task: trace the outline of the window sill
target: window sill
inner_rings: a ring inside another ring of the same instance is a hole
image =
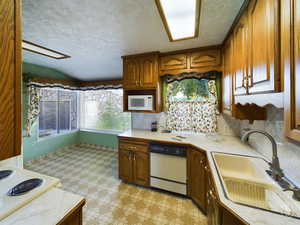
[[[109,130],[105,130],[91,129],[80,129],[80,131],[86,132],[97,133],[104,134],[108,134],[117,135],[123,133],[124,131]]]
[[[79,131],[79,129],[75,129],[77,130],[73,130],[69,132],[55,134],[43,137],[38,137],[37,143],[38,142],[39,142],[50,139],[61,136],[75,133]]]

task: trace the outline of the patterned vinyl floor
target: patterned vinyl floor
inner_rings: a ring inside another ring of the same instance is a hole
[[[206,218],[190,200],[152,190],[150,189],[122,183],[118,178],[118,174],[117,153],[108,149],[103,149],[90,145],[81,145],[70,147],[50,154],[45,157],[26,163],[25,168],[31,170],[61,179],[63,189],[86,197],[86,204],[84,208],[83,221],[84,225],[106,225],[110,224],[115,225],[148,225],[152,224],[159,225],[207,225]]]

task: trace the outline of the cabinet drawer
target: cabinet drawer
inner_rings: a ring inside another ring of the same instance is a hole
[[[146,152],[147,154],[148,150],[148,145],[145,143],[141,143],[129,142],[125,142],[123,141],[119,143],[119,149],[122,150],[122,149],[127,150],[135,151]]]

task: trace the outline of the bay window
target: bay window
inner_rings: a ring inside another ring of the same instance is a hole
[[[98,90],[86,91],[80,92],[81,117],[80,122],[80,127],[83,129],[102,130],[119,131],[123,131],[127,130],[131,128],[131,113],[123,113],[123,93],[122,89],[105,89],[103,90]]]
[[[39,137],[43,137],[57,134],[66,133],[78,129],[78,104],[77,100],[78,92],[76,91],[63,90],[52,88],[42,88],[40,91],[40,102],[39,125]]]

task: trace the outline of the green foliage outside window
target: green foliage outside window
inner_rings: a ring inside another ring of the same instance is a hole
[[[179,81],[173,81],[170,85],[169,83],[168,88],[170,88],[171,92],[171,96],[172,100],[198,100],[202,98],[207,98],[209,93],[208,88],[208,80],[204,79],[198,80],[200,79],[188,78],[190,79],[186,79]]]

